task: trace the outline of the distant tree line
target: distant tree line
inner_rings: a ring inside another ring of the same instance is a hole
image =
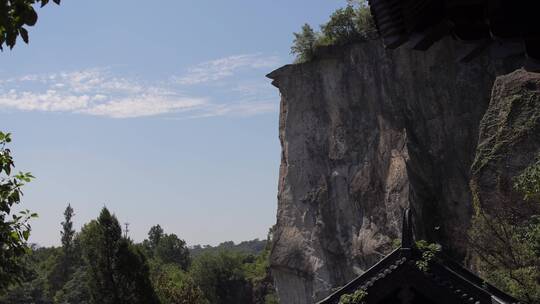
[[[195,304],[224,303],[269,304],[277,302],[268,264],[269,246],[270,242],[264,242],[264,247],[255,254],[240,250],[230,241],[216,247],[199,248],[196,256],[192,257],[186,243],[175,234],[168,234],[158,225],[152,227],[148,234],[148,238],[141,243],[136,243],[123,234],[118,219],[107,208],[103,208],[97,218],[85,224],[78,233],[73,228],[74,209],[69,204],[64,213],[64,220],[61,224],[61,246],[45,248],[32,246],[21,259],[19,265],[24,270],[20,280],[11,282],[0,290],[0,304],[120,304],[124,303],[137,304]],[[261,240],[243,243],[261,245]]]
[[[254,239],[249,241],[243,241],[237,244],[232,241],[223,242],[216,246],[204,245],[196,245],[189,248],[191,255],[194,257],[204,253],[209,253],[223,251],[231,251],[249,254],[253,255],[257,255],[264,251],[267,246],[267,241],[265,240]]]

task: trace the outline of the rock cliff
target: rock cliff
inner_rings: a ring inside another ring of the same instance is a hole
[[[499,210],[511,211],[520,217],[527,217],[533,214],[540,214],[540,207],[537,203],[523,200],[523,194],[517,193],[513,186],[515,178],[525,169],[540,156],[540,73],[530,73],[521,69],[497,78],[493,87],[491,100],[488,108],[480,124],[478,147],[472,170],[471,188],[475,207],[482,209],[490,213]]]
[[[473,208],[470,188],[471,170],[479,137],[480,123],[490,103],[490,95],[496,76],[515,70],[519,60],[493,58],[489,51],[467,64],[456,63],[460,43],[448,39],[438,43],[425,53],[402,48],[393,51],[385,50],[380,41],[326,49],[312,62],[285,66],[269,74],[281,94],[280,133],[282,152],[279,186],[277,223],[271,259],[271,264],[281,303],[312,303],[324,297],[334,288],[343,284],[376,262],[391,249],[392,241],[399,238],[402,209],[410,206],[414,212],[417,237],[441,243],[457,257],[464,257],[463,239],[470,222]]]

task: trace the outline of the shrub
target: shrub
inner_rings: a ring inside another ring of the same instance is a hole
[[[361,304],[365,303],[364,300],[367,295],[366,291],[362,289],[358,289],[353,293],[349,294],[345,294],[340,297],[339,304]]]
[[[416,262],[416,266],[421,270],[428,273],[430,263],[441,250],[441,245],[434,243],[429,243],[424,240],[416,241],[416,246],[421,253],[421,259]]]
[[[302,28],[301,32],[297,33],[293,33],[295,37],[291,51],[292,54],[296,54],[296,63],[309,61],[314,58],[315,45],[317,38],[317,34],[307,22]]]
[[[377,34],[376,28],[368,6],[365,1],[348,1],[349,3],[345,8],[341,8],[337,10],[330,16],[330,20],[321,26],[321,32],[315,32],[309,24],[305,24],[300,33],[294,33],[295,38],[291,49],[291,53],[296,55],[296,63],[306,62],[311,60],[315,57],[317,50],[320,46],[337,45],[343,45],[358,41],[363,41],[376,38]]]
[[[323,35],[325,39],[324,43],[332,45],[337,44],[345,44],[348,42],[353,41],[359,38],[359,32],[357,28],[357,14],[354,8],[350,5],[345,8],[338,9],[332,14],[329,21],[325,24],[321,25],[321,30]]]

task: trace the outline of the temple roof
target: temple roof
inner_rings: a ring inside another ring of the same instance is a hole
[[[368,303],[397,303],[415,303],[419,301],[423,303],[460,303],[483,304],[502,303],[500,304],[520,303],[516,299],[489,284],[440,252],[434,258],[430,260],[427,269],[419,266],[418,262],[423,262],[422,251],[414,245],[411,215],[407,210],[403,221],[402,246],[392,252],[364,273],[333,293],[317,304],[338,304],[342,295],[351,294],[360,289],[366,291],[367,295],[364,301]]]
[[[415,50],[426,50],[433,44],[445,36],[451,36],[456,39],[466,42],[463,47],[462,61],[467,61],[473,58],[490,45],[497,45],[501,53],[512,54],[518,52],[525,53],[535,62],[540,60],[540,19],[538,15],[538,1],[482,0],[369,0],[370,8],[377,27],[386,47],[393,49],[406,43]]]

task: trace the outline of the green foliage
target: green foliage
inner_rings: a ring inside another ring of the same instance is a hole
[[[540,202],[540,157],[538,157],[536,162],[526,168],[515,180],[514,188],[519,192],[523,193],[525,200],[534,201]]]
[[[117,220],[112,218],[108,210],[104,208],[101,213],[99,218],[85,225],[81,231],[85,260],[89,267],[89,288],[92,299],[92,303],[115,303],[119,301],[118,290],[114,279],[115,275],[113,260],[114,261],[117,253],[121,234],[121,230]]]
[[[362,289],[357,289],[354,293],[350,294],[346,294],[341,296],[339,302],[339,304],[360,304],[365,303],[364,300],[367,295],[368,295],[366,291]]]
[[[132,246],[128,240],[122,238],[120,225],[117,219],[104,207],[97,220],[91,222],[83,227],[82,236],[86,264],[88,265],[89,285],[89,290],[91,297],[91,303],[109,304],[132,303],[157,303],[157,297],[152,289],[149,277],[149,269],[145,258],[141,252]]]
[[[478,265],[482,275],[489,282],[522,300],[531,303],[539,303],[540,297],[540,216],[533,216],[526,225],[517,225],[507,220],[491,215],[481,213],[474,220],[470,234],[472,247],[479,258]]]
[[[54,298],[54,304],[69,304],[73,303],[82,304],[91,304],[91,296],[89,292],[88,285],[88,274],[85,266],[77,268],[71,276],[71,280],[68,281],[56,294]]]
[[[74,210],[69,203],[64,212],[64,216],[65,220],[60,224],[62,225],[61,238],[62,248],[64,255],[66,258],[71,256],[73,249],[73,239],[75,234],[75,230],[73,228],[73,224],[72,219],[74,215]]]
[[[27,210],[13,215],[12,208],[20,203],[22,192],[22,188],[25,183],[30,182],[33,177],[30,173],[25,173],[21,172],[16,174],[12,172],[14,164],[10,149],[7,148],[7,144],[11,142],[11,134],[0,132],[0,291],[5,290],[10,284],[19,283],[24,274],[25,270],[22,263],[22,258],[28,251],[27,243],[31,229],[29,222],[31,218],[37,217],[37,214],[31,213]]]
[[[204,253],[216,253],[222,251],[232,251],[246,254],[257,255],[261,254],[269,244],[266,240],[253,239],[255,240],[243,241],[237,244],[232,241],[223,242],[216,246],[204,245],[205,246],[197,245],[193,246],[190,250],[190,254],[194,257]]]
[[[265,304],[278,303],[277,297],[273,283],[273,279],[271,275],[270,264],[269,258],[270,254],[271,242],[269,237],[266,248],[255,258],[253,262],[244,264],[244,270],[246,277],[251,283],[252,287],[253,301],[255,303],[263,303]]]
[[[116,255],[116,260],[112,260],[115,265],[115,283],[118,289],[118,294],[119,300],[117,303],[135,304],[136,303],[145,304],[160,303],[152,286],[149,276],[149,269],[146,258],[140,250],[133,246],[129,240],[125,239],[121,239],[119,243],[118,251]]]
[[[37,248],[33,247],[22,259],[27,270],[20,284],[12,284],[8,289],[3,291],[0,296],[0,304],[29,303],[44,304],[49,302],[45,290],[45,281],[41,275],[42,271],[41,270],[45,263],[45,261],[50,254],[54,253],[55,250]]]
[[[356,25],[357,30],[360,35],[361,39],[373,39],[378,37],[378,35],[376,27],[375,22],[371,13],[367,0],[358,0],[356,1],[348,1],[350,6],[351,5],[356,8],[357,13],[355,17]]]
[[[161,304],[209,304],[202,291],[195,283],[188,273],[184,272],[177,264],[170,264],[162,265],[158,264],[153,267],[152,276],[153,285],[160,300]]]
[[[478,210],[469,233],[469,245],[476,254],[478,260],[477,265],[481,274],[487,281],[527,303],[540,303],[540,215],[532,212],[528,218],[517,217],[509,210],[499,210],[495,209],[488,213],[484,210]],[[526,201],[539,202],[540,176],[540,161],[537,161],[523,171],[515,180],[515,189],[523,195]]]
[[[33,304],[47,304],[52,303],[48,299],[44,293],[43,280],[36,280],[34,281],[24,282],[18,286],[10,288],[0,299],[0,304],[12,304],[16,303]]]
[[[178,238],[178,236],[174,234],[166,234],[161,237],[154,250],[154,258],[159,259],[162,263],[166,264],[173,263],[179,265],[183,270],[187,270],[190,263],[190,254],[188,249],[184,240]]]
[[[5,43],[11,50],[15,46],[18,35],[22,38],[24,42],[28,43],[29,39],[28,31],[24,26],[32,26],[36,24],[38,16],[33,7],[34,4],[40,4],[43,8],[50,0],[0,0],[0,50],[2,50]],[[56,4],[60,4],[60,0],[53,0]]]
[[[53,260],[51,263],[54,265],[47,274],[47,292],[52,298],[70,279],[70,277],[73,272],[73,267],[76,260],[74,244],[74,239],[75,233],[73,226],[72,218],[74,215],[74,209],[68,204],[64,213],[64,221],[60,224],[62,225],[61,236],[61,241],[62,245],[61,250],[57,255],[52,256]]]
[[[355,10],[350,4],[345,8],[341,8],[337,10],[330,16],[330,20],[325,24],[321,25],[321,30],[326,44],[334,45],[335,44],[344,44],[350,41],[357,39],[359,35],[356,25],[357,12]]]
[[[420,240],[415,243],[417,248],[421,253],[421,259],[416,261],[416,266],[421,270],[425,272],[429,271],[429,267],[430,263],[436,256],[441,250],[441,245],[434,243],[429,243],[424,240]]]
[[[164,231],[160,225],[156,225],[151,227],[148,233],[148,241],[149,247],[153,250],[156,248],[160,240],[164,234]]]
[[[226,242],[214,247],[205,248],[190,268],[187,262],[190,258],[185,242],[173,234],[166,234],[157,224],[143,244],[135,244],[122,236],[119,221],[105,207],[98,218],[84,225],[80,233],[76,233],[71,224],[74,213],[72,207],[67,206],[62,225],[62,247],[54,248],[40,248],[34,247],[22,258],[22,262],[29,271],[24,273],[22,284],[10,286],[8,290],[0,295],[0,304],[82,304],[107,303],[124,304],[131,303],[192,304],[227,303],[274,304],[278,303],[270,273],[269,261],[270,241],[251,240],[237,245],[232,242]],[[63,268],[66,251],[72,256],[67,268]],[[262,252],[256,255],[246,254],[241,251]],[[223,248],[231,248],[237,252],[228,252]],[[66,246],[72,249],[66,250]]]
[[[321,32],[315,32],[309,24],[305,24],[300,33],[294,33],[294,40],[291,49],[291,53],[296,55],[296,63],[306,62],[312,60],[316,55],[318,50],[321,46],[336,45],[344,45],[354,42],[363,41],[376,38],[377,34],[374,21],[366,1],[348,1],[348,5],[335,11],[330,17],[329,21],[321,26]]]
[[[204,293],[209,301],[216,304],[233,304],[250,303],[251,299],[250,294],[250,286],[243,270],[243,266],[246,256],[239,253],[224,251],[216,254],[202,254],[194,260],[190,272],[194,280]]]
[[[314,56],[315,51],[316,43],[318,39],[318,35],[309,24],[305,23],[302,28],[300,33],[293,33],[294,37],[293,45],[291,48],[291,53],[296,55],[296,63],[304,62],[312,60]]]

